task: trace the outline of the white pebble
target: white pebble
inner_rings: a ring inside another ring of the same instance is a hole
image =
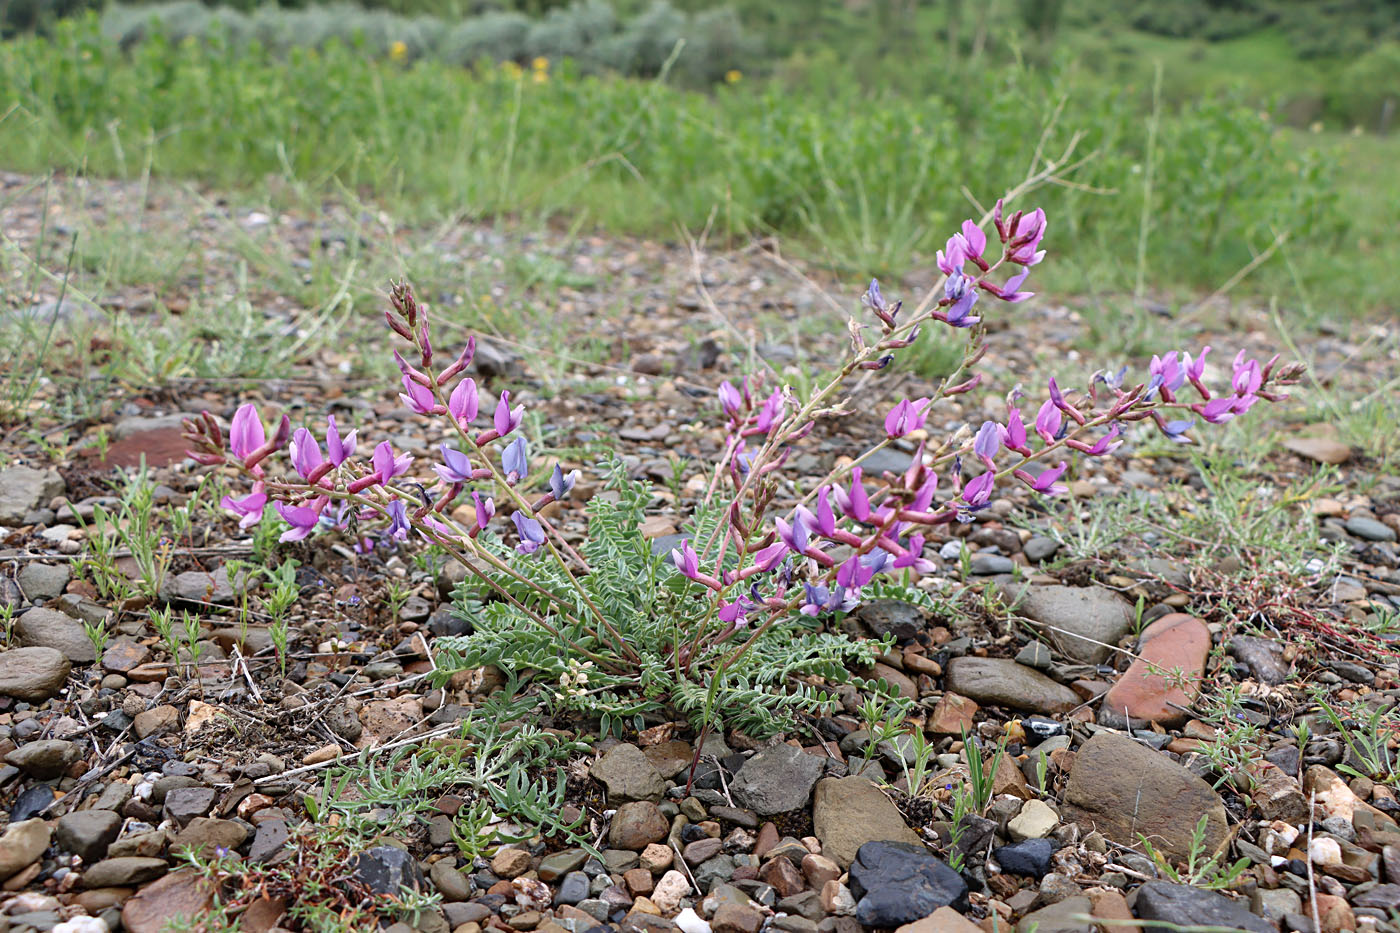
[[[53,933],[110,933],[107,923],[100,918],[89,916],[78,916],[55,925],[52,929]]]
[[[672,920],[683,933],[711,933],[711,925],[703,919],[691,908],[686,908]]]
[[[651,901],[665,914],[679,909],[681,899],[690,893],[690,885],[684,874],[674,869],[667,871],[657,883],[650,897]]]
[[[1310,861],[1320,866],[1340,866],[1343,862],[1341,847],[1337,840],[1323,837],[1313,839],[1309,844],[1308,853]]]

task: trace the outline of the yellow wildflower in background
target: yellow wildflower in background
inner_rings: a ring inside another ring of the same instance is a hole
[[[390,59],[396,62],[401,62],[407,57],[408,48],[405,42],[401,40],[396,40],[391,43],[389,51]]]
[[[547,71],[549,67],[549,58],[541,56],[533,59],[532,64],[533,68],[537,71]]]
[[[725,82],[729,84],[737,84],[742,78],[742,73],[736,69],[732,69],[727,71],[724,77]]]
[[[508,61],[501,62],[501,69],[505,74],[511,78],[518,79],[522,76],[523,70],[519,64],[513,61]]]

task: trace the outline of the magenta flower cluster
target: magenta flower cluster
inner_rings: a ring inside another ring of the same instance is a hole
[[[1043,398],[1029,402],[1019,390],[1008,396],[1004,416],[936,439],[929,425],[937,401],[974,390],[982,376],[967,372],[982,356],[980,318],[972,313],[983,293],[1009,305],[1026,301],[1028,275],[1045,257],[1046,216],[1040,209],[1005,216],[999,200],[990,218],[1000,242],[1000,257],[989,258],[989,237],[969,219],[936,255],[944,286],[911,314],[872,281],[861,302],[874,321],[851,321],[851,353],[828,381],[801,398],[789,386],[766,390],[758,377],[722,382],[717,394],[728,432],[704,502],[725,515],[715,531],[677,546],[669,555],[676,571],[693,582],[716,626],[699,626],[688,645],[675,647],[682,665],[747,627],[753,630],[739,652],[775,621],[796,610],[812,616],[851,608],[878,574],[918,576],[934,567],[923,552],[939,525],[970,521],[1011,483],[1051,497],[1064,493],[1069,451],[1102,458],[1120,446],[1125,425],[1147,420],[1172,441],[1185,442],[1197,420],[1219,424],[1249,411],[1258,401],[1282,399],[1275,387],[1295,382],[1300,370],[1236,356],[1228,390],[1206,386],[1207,347],[1195,356],[1177,351],[1152,358],[1145,382],[1125,383],[1126,370],[1097,374],[1084,392],[1066,391],[1051,377]],[[430,488],[407,478],[414,459],[383,441],[362,461],[356,431],[342,434],[333,415],[320,435],[282,419],[270,436],[252,404],[239,407],[226,436],[209,413],[185,423],[196,460],[236,467],[253,481],[248,494],[222,501],[245,529],[261,519],[269,502],[286,525],[281,540],[304,540],[320,527],[356,528],[376,519],[391,539],[405,540],[413,531],[449,550],[493,586],[491,572],[522,576],[477,540],[506,501],[517,554],[549,553],[572,580],[571,566],[587,573],[587,564],[550,525],[542,509],[569,496],[578,476],[555,464],[539,496],[525,498],[531,479],[529,443],[520,431],[525,411],[503,390],[493,402],[465,372],[475,355],[474,338],[450,364],[434,373],[428,314],[405,284],[392,288],[388,325],[418,356],[414,364],[395,350],[404,405],[415,414],[442,418],[457,438],[439,446]],[[834,470],[795,506],[770,517],[790,451],[823,417],[846,411],[839,393],[857,372],[882,369],[931,322],[967,330],[971,338],[961,366],[929,396],[901,399],[884,415],[884,440],[846,467]],[[876,450],[905,438],[918,442],[904,471],[871,477],[862,463]],[[265,461],[285,448],[295,477],[270,478]],[[451,518],[453,505],[469,496],[473,518],[461,524]],[[589,602],[595,625],[614,634],[606,616]],[[517,602],[539,625],[550,626],[545,617]],[[617,654],[628,658],[631,648],[617,635]]]
[[[408,475],[414,459],[410,454],[396,452],[387,440],[377,445],[366,463],[356,462],[357,431],[342,434],[333,415],[328,417],[323,441],[307,427],[292,431],[285,415],[270,440],[254,404],[240,405],[232,419],[226,445],[217,421],[207,413],[185,423],[186,435],[196,447],[190,454],[203,464],[231,464],[253,479],[252,491],[241,497],[226,496],[221,503],[247,529],[262,519],[268,502],[287,525],[279,541],[307,539],[318,527],[358,528],[361,523],[382,520],[386,537],[403,541],[415,527],[428,540],[461,549],[488,527],[498,508],[491,494],[471,488],[473,520],[461,528],[446,515],[470,483],[499,484],[516,506],[510,516],[520,554],[535,554],[547,540],[539,509],[570,494],[578,475],[555,465],[546,492],[531,503],[515,489],[530,476],[528,442],[518,431],[524,419],[524,406],[512,406],[509,390],[500,392],[487,426],[477,428],[483,397],[474,379],[462,375],[475,357],[475,337],[451,363],[434,374],[428,314],[403,284],[390,294],[394,310],[385,314],[391,330],[413,344],[420,361],[414,366],[397,351],[392,354],[402,374],[400,400],[415,414],[447,417],[458,433],[457,442],[440,444],[441,461],[431,465],[438,481],[429,490],[415,482],[394,483],[395,478]],[[284,447],[298,481],[268,479],[264,461]],[[356,544],[362,548],[373,547],[373,539],[363,538]]]

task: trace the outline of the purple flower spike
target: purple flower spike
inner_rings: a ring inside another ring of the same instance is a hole
[[[906,436],[912,432],[924,428],[927,416],[926,412],[931,403],[929,397],[913,400],[906,399],[900,401],[885,418],[885,427],[888,437],[892,439]]]
[[[443,443],[440,448],[445,464],[435,464],[433,469],[442,480],[450,485],[468,482],[471,478],[472,466],[469,458],[460,451]]]
[[[293,433],[290,444],[290,458],[297,473],[304,479],[309,478],[323,463],[323,458],[319,444],[309,430],[300,427]]]
[[[387,507],[390,518],[389,534],[392,538],[402,541],[406,539],[410,530],[405,504],[402,499],[394,498],[389,502]]]
[[[472,495],[474,507],[475,523],[478,529],[485,529],[495,513],[494,501],[489,497],[483,498],[478,491],[473,491]]]
[[[471,378],[467,378],[459,382],[450,395],[448,401],[448,412],[464,430],[477,416],[479,412],[479,395],[475,381]]]
[[[994,459],[1001,446],[1001,433],[1003,429],[995,421],[985,421],[974,438],[974,451],[990,469],[994,466]]]
[[[240,499],[235,499],[230,496],[225,496],[221,501],[221,506],[239,516],[239,525],[240,529],[246,529],[257,523],[262,517],[268,498],[263,489],[262,482],[257,482],[250,493]]]
[[[229,447],[237,458],[244,459],[266,443],[265,430],[253,403],[246,403],[237,409],[230,423]]]
[[[406,474],[414,457],[408,453],[395,457],[391,445],[387,440],[377,446],[372,458],[372,463],[380,483],[386,483],[395,476]]]
[[[502,454],[502,464],[507,484],[513,486],[528,474],[528,445],[526,439],[522,436],[517,436],[505,449]]]
[[[515,549],[522,554],[533,554],[545,543],[545,535],[540,522],[527,516],[522,512],[517,510],[511,517],[520,538],[520,542]]]
[[[339,432],[333,416],[327,416],[328,426],[326,439],[328,458],[332,464],[338,467],[353,455],[356,445],[356,431],[352,430],[342,438]]]
[[[406,375],[402,377],[402,383],[405,389],[405,393],[400,393],[399,397],[409,409],[418,414],[427,415],[433,413],[436,403],[431,389],[416,382],[410,376]]]
[[[292,506],[282,502],[275,502],[274,507],[279,514],[291,527],[280,535],[279,542],[285,542],[302,540],[312,533],[319,521],[320,511],[316,508],[305,506]]]
[[[731,418],[736,416],[742,406],[742,398],[740,392],[733,384],[726,380],[719,387],[718,394],[722,410]]]

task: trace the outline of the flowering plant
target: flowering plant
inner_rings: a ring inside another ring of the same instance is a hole
[[[924,549],[940,525],[974,520],[999,486],[1016,482],[1043,496],[1063,493],[1068,450],[1099,458],[1119,447],[1124,424],[1148,421],[1172,441],[1185,442],[1197,420],[1217,424],[1246,413],[1259,400],[1278,400],[1277,387],[1297,380],[1300,369],[1235,356],[1229,388],[1214,393],[1205,383],[1208,348],[1153,357],[1145,381],[1129,382],[1124,371],[1096,374],[1084,392],[1066,391],[1051,377],[1043,400],[1032,408],[1019,388],[1008,394],[1004,418],[931,439],[927,427],[936,402],[974,390],[982,376],[968,373],[985,351],[976,308],[983,296],[1011,305],[1028,300],[1027,277],[1045,255],[1046,218],[1042,210],[1005,216],[1000,200],[989,218],[1001,245],[994,261],[983,229],[968,219],[937,254],[943,286],[909,314],[872,280],[861,301],[871,320],[849,322],[850,351],[843,364],[803,398],[787,385],[765,392],[758,376],[721,384],[717,397],[728,431],[705,495],[689,522],[687,538],[666,556],[653,555],[639,528],[650,493],[613,465],[609,479],[618,499],[594,498],[585,542],[576,549],[551,522],[549,505],[568,499],[579,474],[561,468],[532,469],[528,442],[520,430],[525,410],[504,389],[493,404],[467,372],[475,341],[438,369],[427,312],[405,283],[392,286],[386,322],[409,349],[409,359],[396,350],[404,405],[418,415],[441,420],[456,440],[442,444],[429,481],[413,480],[413,458],[381,442],[368,458],[356,458],[358,438],[328,417],[323,440],[283,418],[270,435],[252,404],[237,409],[227,436],[209,413],[185,424],[197,461],[239,469],[253,484],[247,495],[222,502],[247,527],[260,520],[269,501],[287,527],[280,540],[303,540],[328,527],[356,533],[377,522],[386,537],[402,541],[415,533],[463,563],[480,583],[458,599],[476,627],[472,636],[441,640],[444,679],[453,667],[495,664],[512,676],[547,674],[560,686],[548,695],[560,707],[596,713],[607,729],[669,707],[708,727],[716,715],[761,730],[781,729],[782,715],[830,702],[800,678],[848,679],[847,667],[871,662],[885,646],[819,632],[820,617],[851,609],[890,573],[908,580],[933,568]],[[930,323],[967,332],[963,362],[927,397],[900,400],[884,417],[884,440],[827,475],[796,503],[780,505],[779,478],[793,447],[824,418],[847,414],[849,380],[882,369]],[[869,477],[862,464],[885,445],[913,435],[921,438],[903,473]],[[286,448],[293,475],[269,476],[269,457]]]

